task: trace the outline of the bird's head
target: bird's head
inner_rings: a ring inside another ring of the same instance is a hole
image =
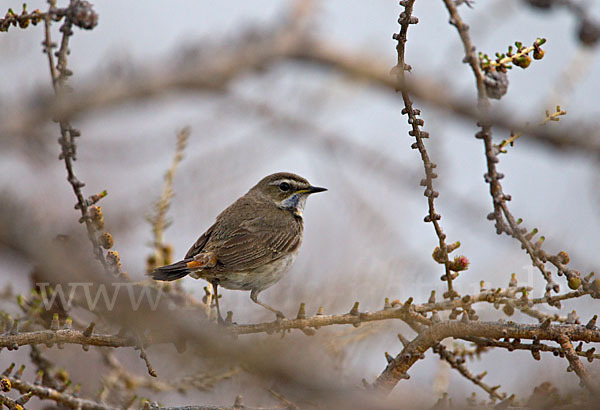
[[[307,197],[311,194],[326,191],[326,188],[312,186],[306,179],[296,174],[284,172],[280,172],[267,176],[257,183],[251,190],[261,195],[274,203],[278,208],[288,210],[301,218]]]

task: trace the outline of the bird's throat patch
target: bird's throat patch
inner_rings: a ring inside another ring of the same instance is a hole
[[[307,195],[305,194],[295,193],[284,200],[280,204],[280,208],[287,209],[291,211],[298,217],[302,218],[302,214],[306,203]]]

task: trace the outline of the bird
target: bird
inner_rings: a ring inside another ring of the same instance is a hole
[[[156,269],[149,274],[153,279],[161,281],[173,281],[189,275],[196,279],[201,278],[212,284],[218,323],[224,323],[219,308],[218,286],[228,289],[250,291],[250,300],[274,313],[279,320],[285,317],[282,313],[258,299],[259,294],[279,281],[290,268],[297,256],[303,237],[303,212],[308,196],[315,193],[327,191],[327,188],[312,186],[305,178],[290,172],[279,172],[264,177],[245,194],[218,215],[214,224],[207,229],[192,246],[182,260]]]

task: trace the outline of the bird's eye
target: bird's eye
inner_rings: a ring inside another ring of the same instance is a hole
[[[289,191],[291,187],[289,186],[291,185],[285,182],[283,182],[279,184],[279,189],[284,192]]]

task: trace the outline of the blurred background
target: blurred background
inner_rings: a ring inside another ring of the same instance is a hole
[[[290,61],[236,80],[224,93],[174,92],[155,98],[94,111],[73,122],[83,133],[78,142],[77,175],[85,182],[87,195],[107,189],[108,195],[102,202],[107,229],[112,233],[126,271],[136,280],[144,280],[146,258],[151,252],[151,226],[145,221],[162,189],[163,176],[174,154],[177,130],[189,125],[192,133],[176,176],[166,239],[179,259],[214,220],[217,214],[266,175],[280,170],[297,173],[330,191],[310,198],[305,210],[305,239],[294,267],[282,281],[262,294],[263,300],[293,317],[302,301],[311,315],[322,305],[326,313],[344,313],[358,300],[362,310],[381,310],[385,298],[425,302],[433,288],[443,294],[442,269],[430,256],[438,241],[430,224],[422,223],[428,207],[420,185],[424,165],[413,149],[400,98],[325,69]],[[70,83],[75,89],[100,77],[135,75],[132,67],[159,65],[209,43],[220,48],[252,28],[266,29],[284,18],[292,6],[290,1],[214,2],[168,1],[94,2],[100,23],[93,31],[76,31],[71,42],[70,67],[74,73]],[[596,47],[583,46],[577,36],[579,19],[565,7],[543,11],[518,0],[488,0],[459,8],[478,49],[492,55],[518,40],[530,45],[537,37],[547,38],[545,58],[526,69],[511,69],[508,94],[493,106],[536,124],[558,104],[568,115],[546,126],[567,130],[596,129],[588,137],[598,143],[600,68]],[[476,292],[482,279],[491,287],[506,286],[513,271],[520,283],[535,286],[534,296],[542,296],[545,283],[515,239],[496,235],[493,223],[485,219],[493,204],[484,180],[485,161],[475,122],[454,116],[416,100],[431,136],[426,146],[438,169],[436,209],[442,214],[441,222],[450,242],[461,241],[458,253],[466,255],[472,264],[455,283],[460,294]],[[571,266],[586,274],[599,268],[600,199],[598,153],[569,147],[560,149],[522,136],[499,163],[513,214],[546,237],[545,249],[553,254],[565,249],[571,257]],[[17,200],[60,233],[81,229],[63,164],[59,162],[58,127],[50,123],[34,146],[26,137],[2,138],[0,152],[0,201]],[[362,53],[393,68],[397,57],[392,33],[398,32],[398,2],[331,1],[316,3],[310,29],[315,35],[354,53]],[[420,22],[409,29],[406,58],[414,73],[446,85],[438,91],[475,101],[474,77],[463,60],[463,48],[442,2],[416,1],[415,13]],[[52,90],[45,56],[42,52],[43,26],[0,34],[0,109],[25,97]],[[372,380],[386,367],[385,350],[394,355],[402,350],[395,333],[413,334],[397,320],[358,328],[327,328],[327,333],[346,341],[327,355],[349,385]],[[471,365],[474,374],[487,369],[489,384],[502,384],[502,390],[526,397],[532,390],[531,380],[558,381],[565,390],[577,386],[577,377],[565,374],[566,361],[554,357],[534,362],[529,352],[493,351]],[[429,405],[446,390],[458,398],[467,397],[476,388],[430,354],[410,370],[411,380],[399,384],[391,396]],[[237,323],[253,323],[273,319],[270,314],[250,301],[248,292],[222,290],[221,309],[232,310]],[[18,292],[28,292],[31,263],[0,247],[0,276]],[[240,392],[259,405],[270,402],[239,376],[198,398],[204,403],[227,404]],[[589,297],[564,303],[563,313],[575,309],[584,319],[599,311],[597,302]],[[308,349],[321,349],[329,339],[320,336],[308,339],[300,331],[289,336]],[[68,350],[52,353],[71,370],[74,379],[90,370],[68,361]],[[206,282],[185,278],[182,286],[200,298]],[[133,352],[122,351],[120,357],[143,375],[144,367]],[[481,319],[493,320],[504,316],[488,305],[477,309]],[[177,367],[168,359],[154,363],[159,373],[175,372]],[[600,3],[584,3],[589,16],[600,20]],[[193,401],[170,393],[155,397],[181,404]],[[497,142],[509,137],[509,131],[497,128],[493,136]],[[28,10],[47,7],[45,1],[28,1]],[[0,369],[16,358],[0,355]],[[517,314],[511,320],[526,322],[534,320]],[[20,4],[5,0],[2,5],[19,9]]]

